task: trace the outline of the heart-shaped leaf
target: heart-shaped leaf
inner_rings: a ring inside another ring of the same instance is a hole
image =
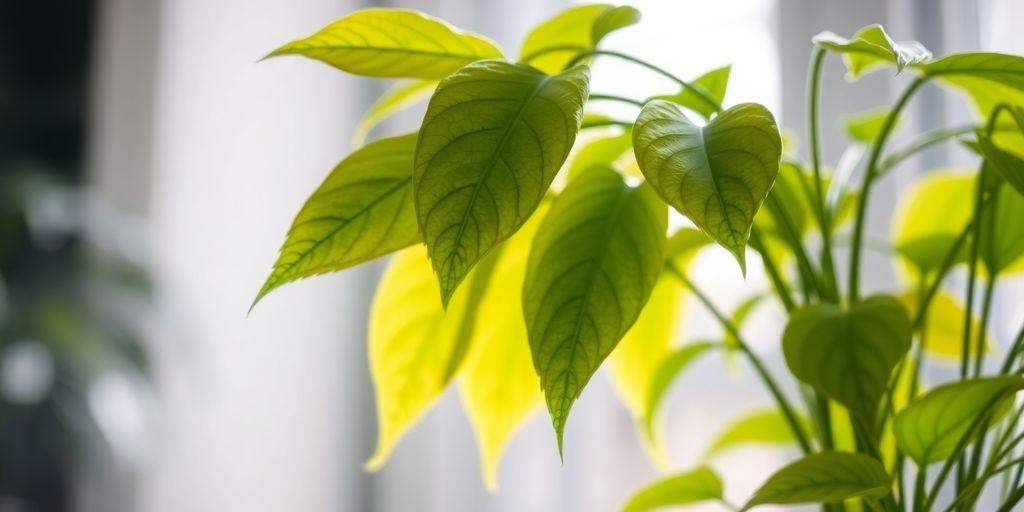
[[[626,6],[618,7],[607,4],[587,4],[569,8],[536,26],[526,37],[520,51],[520,60],[549,74],[561,72],[578,53],[595,48],[606,35],[614,31],[637,23],[640,19],[640,13],[634,8]]]
[[[695,92],[692,87],[684,87],[679,93],[672,95],[658,96],[651,99],[660,99],[676,103],[699,114],[708,119],[715,113],[724,100],[731,71],[731,64],[709,71],[690,82],[691,86],[698,87],[711,99],[715,100],[716,104],[712,105],[703,97]]]
[[[829,32],[823,32],[813,38],[814,43],[829,50],[842,53],[848,70],[848,79],[852,81],[867,73],[871,72],[887,65],[894,65],[899,73],[908,66],[920,64],[930,60],[932,53],[917,41],[895,43],[880,25],[870,25],[858,31],[850,40]]]
[[[429,97],[438,84],[436,80],[411,80],[402,82],[385,92],[367,111],[357,125],[354,131],[353,140],[354,145],[363,145],[369,132],[384,120],[425,100]]]
[[[886,390],[892,370],[911,344],[911,322],[904,306],[895,298],[888,296],[874,296],[855,304],[846,311],[828,305],[807,305],[793,312],[783,335],[783,349],[787,363],[794,376],[819,392],[843,405],[869,425],[873,424],[881,398]]]
[[[1018,90],[1024,90],[1024,57],[1012,55],[988,52],[968,52],[948,55],[918,67],[926,75],[932,77],[950,78],[959,76],[977,78],[1003,85]]]
[[[474,61],[503,57],[502,53],[492,42],[481,36],[460,31],[442,21],[419,12],[405,9],[367,9],[357,11],[334,22],[309,37],[291,42],[270,53],[268,57],[295,54],[319,60],[349,73],[374,77],[440,79]]]
[[[634,494],[629,501],[623,508],[623,512],[644,512],[665,507],[684,505],[723,499],[723,485],[720,478],[711,468],[701,467],[694,470],[670,476],[651,484]]]
[[[734,255],[745,273],[745,249],[755,215],[766,197],[778,174],[781,156],[781,138],[773,116],[764,106],[750,103],[737,105],[721,113],[703,128],[692,123],[676,104],[662,100],[652,100],[643,108],[634,126],[634,149],[637,161],[646,179],[664,200],[695,223],[701,229]]]
[[[338,164],[307,201],[294,220],[271,274],[257,295],[253,305],[272,290],[286,283],[303,278],[344,269],[416,243],[419,239],[412,201],[412,172],[416,133],[376,141],[358,150]]]
[[[523,225],[538,205],[571,149],[578,129],[588,91],[589,70],[581,66],[559,75],[549,76],[527,66],[499,61],[485,61],[468,65],[441,82],[427,109],[416,151],[413,187],[419,227],[439,280],[442,302],[446,304],[454,291],[476,262],[497,244],[511,235]]]
[[[807,456],[779,470],[767,480],[744,507],[743,511],[764,504],[777,504],[784,505],[808,503],[834,503],[853,498],[878,499],[889,493],[889,479],[884,468],[876,459],[862,454],[839,452],[823,452]]]
[[[985,426],[990,426],[1005,412],[1008,399],[1024,387],[1024,379],[1016,376],[1001,376],[955,382],[937,387],[916,400],[896,415],[894,422],[894,433],[900,450],[922,466],[948,458],[952,454],[963,437],[969,433],[974,437],[981,432],[981,425],[974,425],[981,415],[996,411]]]
[[[667,223],[667,208],[646,185],[632,189],[614,169],[594,167],[569,184],[553,204],[533,243],[523,293],[523,307],[535,369],[540,376],[560,449],[565,423],[571,407],[593,374],[635,322],[651,293],[663,265]]]

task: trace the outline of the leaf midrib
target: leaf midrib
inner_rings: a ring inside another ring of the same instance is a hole
[[[698,132],[700,140],[700,149],[706,163],[710,177],[713,190],[713,194],[721,210],[723,218],[730,231],[731,236],[735,237],[736,230],[729,216],[726,205],[720,191],[719,187],[717,174],[711,162],[711,158],[708,152],[707,142],[705,130],[714,125],[714,121],[701,127]],[[719,121],[716,117],[715,121]]]
[[[333,44],[313,45],[303,40],[299,40],[287,45],[290,47],[279,52],[274,52],[275,55],[288,53],[299,52],[305,50],[350,51],[373,51],[385,53],[398,53],[402,54],[449,58],[474,61],[492,58],[501,58],[498,56],[488,56],[476,54],[468,54],[411,49],[402,47],[386,47],[371,45],[339,45]],[[300,43],[308,45],[306,48],[292,47],[292,44],[298,44]]]

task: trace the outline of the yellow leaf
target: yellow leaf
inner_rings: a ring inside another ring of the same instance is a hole
[[[901,255],[905,270],[913,282],[917,281],[923,272],[927,273],[938,268],[955,240],[961,233],[970,220],[973,208],[974,175],[964,171],[944,170],[932,172],[916,182],[910,190],[904,195],[895,215],[892,230],[892,244]]]
[[[505,447],[526,420],[534,414],[543,402],[539,379],[534,369],[522,309],[521,292],[525,276],[530,244],[547,208],[543,203],[527,224],[504,244],[501,257],[496,265],[491,285],[478,306],[478,315],[487,320],[477,323],[474,333],[473,349],[459,377],[459,387],[465,409],[476,436],[484,481],[487,488],[494,493],[498,487],[498,467]]]
[[[925,341],[925,350],[934,355],[958,360],[961,356],[965,314],[964,307],[946,291],[940,290],[932,300],[928,308],[923,337]],[[919,307],[919,296],[915,293],[904,293],[900,298],[912,315],[916,315]],[[972,333],[978,330],[978,321],[977,317],[972,317],[971,324]],[[991,346],[990,339],[987,332],[985,338],[985,349],[987,353]]]

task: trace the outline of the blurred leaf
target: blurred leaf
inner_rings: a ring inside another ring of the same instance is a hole
[[[303,278],[344,269],[362,263],[416,243],[419,239],[411,198],[413,154],[416,146],[416,133],[376,141],[358,150],[338,164],[310,197],[295,218],[272,272],[254,300],[253,306],[272,290],[284,284]]]
[[[944,170],[930,172],[904,192],[897,207],[892,230],[892,242],[905,263],[913,266],[912,273],[916,276],[927,274],[939,268],[952,245],[968,224],[973,214],[974,176],[963,172]]]
[[[983,215],[980,256],[990,276],[1001,274],[1007,274],[1024,270],[1024,197],[1012,188],[1004,186],[999,188],[993,199],[994,204],[987,209]]]
[[[743,508],[747,510],[757,505],[770,504],[834,503],[853,498],[878,499],[889,493],[889,478],[881,464],[875,459],[863,454],[838,452],[823,452],[807,456],[779,470],[767,480]]]
[[[737,329],[741,329],[750,313],[759,305],[764,297],[764,295],[759,294],[748,298],[741,303],[734,311],[731,319],[732,323]],[[731,350],[739,347],[739,340],[730,332],[726,330],[725,337],[725,346]]]
[[[846,117],[843,122],[844,127],[847,134],[851,140],[865,144],[872,144],[875,140],[880,132],[889,114],[889,108],[882,107],[850,116]],[[899,123],[899,117],[896,122],[897,127]]]
[[[679,229],[669,237],[666,246],[666,260],[676,265],[678,269],[685,270],[689,265],[692,260],[697,254],[699,250],[713,243],[710,237],[698,229],[686,227]]]
[[[745,415],[720,432],[718,436],[706,453],[705,458],[709,458],[735,447],[749,444],[772,445],[790,445],[795,444],[796,440],[790,427],[784,416],[776,409],[767,409]]]
[[[894,421],[894,432],[901,451],[923,466],[933,462],[944,460],[953,454],[958,443],[971,429],[972,424],[983,414],[990,412],[1002,402],[1001,412],[995,413],[985,427],[995,424],[997,418],[1006,412],[1009,398],[1024,387],[1024,379],[1017,376],[1002,376],[953,382],[933,389],[898,413]],[[976,426],[970,435],[975,436],[982,430]]]
[[[988,164],[990,169],[1014,188],[1020,194],[1024,195],[1024,159],[1001,149],[985,134],[977,132],[977,145]]]
[[[848,70],[847,79],[853,81],[863,75],[889,65],[894,65],[899,73],[908,66],[918,65],[931,59],[932,55],[921,43],[914,41],[895,43],[879,24],[863,27],[850,40],[829,32],[822,32],[813,38],[814,43],[829,50],[841,53]]]
[[[964,52],[966,53],[951,54],[919,66],[922,72],[928,77],[938,77],[948,80],[958,77],[970,77],[1005,86],[1020,91],[1024,91],[1024,57],[990,52]],[[966,87],[971,90],[979,85],[975,83]],[[954,80],[950,82],[962,86],[967,85]]]
[[[690,85],[698,87],[708,96],[718,103],[711,105],[691,88],[684,88],[679,92],[673,95],[657,96],[651,99],[659,99],[673,102],[680,105],[701,115],[706,119],[710,119],[724,100],[731,71],[731,64],[710,71],[693,80]]]
[[[632,7],[617,7],[607,4],[589,4],[570,7],[535,27],[527,36],[520,51],[520,60],[548,74],[560,73],[578,53],[595,48],[604,37],[611,32],[636,23],[640,20],[640,13]]]
[[[643,108],[634,127],[634,152],[646,179],[665,201],[686,216],[718,243],[734,255],[745,274],[745,249],[755,215],[775,181],[781,156],[781,139],[773,117],[763,106],[751,103],[741,104],[724,111],[703,127],[693,124],[673,103],[654,99]]]
[[[441,79],[469,63],[485,59],[501,59],[503,55],[493,42],[481,36],[460,31],[440,20],[414,10],[381,8],[359,10],[332,23],[307,38],[293,41],[271,52],[267,57],[294,54],[316,59],[349,73],[373,77]]]
[[[354,145],[358,146],[364,143],[369,132],[381,122],[389,117],[409,108],[417,103],[428,98],[436,87],[438,82],[434,80],[412,80],[399,83],[384,93],[368,110],[355,128],[353,138]]]
[[[459,284],[477,262],[492,248],[518,230],[535,210],[570,151],[578,129],[588,91],[589,70],[580,66],[556,76],[545,75],[525,65],[494,61],[469,64],[441,83],[431,100],[422,126],[416,151],[413,189],[419,226],[439,280],[442,303],[446,304]]]
[[[572,180],[591,167],[598,166],[610,166],[632,148],[632,135],[631,130],[626,130],[621,134],[603,137],[591,141],[581,148],[571,162],[568,172],[568,179]]]
[[[489,320],[476,323],[473,349],[459,377],[459,386],[466,412],[475,433],[480,454],[483,477],[486,487],[494,493],[498,487],[498,467],[505,448],[521,427],[536,411],[542,403],[539,379],[534,371],[523,317],[521,291],[526,272],[530,246],[547,209],[543,204],[523,228],[504,243],[488,290],[477,307],[477,315]]]
[[[594,373],[638,318],[654,287],[664,261],[668,209],[647,186],[629,187],[618,173],[610,169],[592,167],[585,175],[571,182],[555,201],[533,244],[523,294],[523,306],[535,368],[540,376],[561,452],[563,430],[570,408]]]
[[[665,507],[691,504],[706,501],[717,501],[723,499],[723,485],[720,478],[711,468],[701,467],[691,471],[670,476],[651,484],[637,492],[623,508],[623,512],[644,512]]]
[[[654,444],[659,441],[655,427],[656,420],[661,403],[676,378],[695,360],[714,346],[710,343],[702,342],[687,345],[670,352],[661,359],[652,376],[644,408],[643,425],[648,439]]]
[[[855,304],[846,311],[827,305],[805,305],[792,313],[783,335],[783,348],[786,361],[793,375],[819,392],[843,405],[868,425],[873,426],[880,400],[886,389],[893,369],[911,345],[912,329],[906,309],[898,300],[889,296],[877,295]]]
[[[965,314],[964,308],[950,293],[943,290],[939,290],[929,304],[926,321],[922,335],[925,342],[925,350],[934,355],[958,360],[961,356]],[[918,293],[909,292],[903,294],[899,297],[909,311],[912,318],[916,316],[920,301]],[[975,314],[971,322],[972,332],[977,332],[978,326],[978,321]],[[991,347],[991,340],[986,332],[985,341],[985,347],[986,353]]]

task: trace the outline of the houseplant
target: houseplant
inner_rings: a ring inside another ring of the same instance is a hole
[[[370,367],[377,395],[380,444],[366,466],[380,468],[399,439],[450,384],[457,383],[478,439],[486,482],[494,486],[501,449],[544,397],[560,451],[572,404],[607,357],[615,384],[650,445],[659,444],[658,407],[664,392],[693,359],[721,349],[744,357],[773,398],[778,409],[748,417],[724,434],[720,443],[743,442],[745,433],[779,426],[804,455],[771,476],[742,509],[765,504],[821,503],[826,510],[973,510],[983,492],[997,496],[999,510],[1010,510],[1024,498],[1024,465],[1016,393],[1024,387],[1021,364],[1024,330],[1002,348],[987,340],[995,285],[1020,267],[1024,249],[1024,57],[989,53],[963,53],[934,58],[919,42],[895,43],[879,25],[866,27],[848,39],[827,32],[815,37],[809,75],[809,162],[786,153],[773,115],[762,105],[747,103],[722,108],[729,68],[716,69],[689,82],[639,57],[599,47],[606,34],[637,24],[641,15],[633,8],[601,4],[572,7],[529,32],[517,57],[508,58],[491,42],[418,12],[394,9],[360,10],[269,54],[307,56],[351,73],[378,78],[410,78],[384,95],[358,127],[361,138],[382,118],[429,96],[425,117],[417,132],[371,141],[340,162],[302,208],[256,301],[286,282],[350,267],[397,251],[377,290],[370,321]],[[731,314],[724,312],[686,275],[692,254],[711,243],[729,251],[745,274],[748,247],[760,258],[788,321],[780,343],[800,400],[791,395],[744,340],[738,324],[756,301]],[[905,196],[889,249],[904,281],[885,294],[866,296],[860,292],[867,214],[875,182],[917,152],[940,143],[962,143],[978,153],[976,172],[931,174]],[[912,74],[914,79],[891,107],[850,122],[851,139],[871,147],[857,182],[849,172],[831,172],[821,164],[818,108],[823,60],[832,54],[844,59],[851,81],[873,70]],[[923,85],[935,82],[966,94],[980,113],[977,125],[935,128],[899,149],[887,144],[906,105]],[[721,478],[703,466],[674,475],[636,493],[627,511],[723,499]],[[679,89],[636,99],[589,88],[591,61],[617,58],[674,81]],[[676,346],[676,305],[682,293],[693,296],[720,321],[725,340]],[[958,360],[958,379],[939,385],[921,382],[921,370],[937,356]],[[593,106],[605,101],[634,105],[640,113],[630,120],[605,117]],[[965,266],[968,284],[963,300],[942,287],[949,273]],[[669,211],[684,215],[696,226],[667,233]],[[841,244],[850,261],[839,261]]]

